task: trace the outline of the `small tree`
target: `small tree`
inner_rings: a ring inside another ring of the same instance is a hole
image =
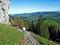
[[[18,25],[21,30],[24,26],[24,22],[22,17],[21,16],[18,20]]]

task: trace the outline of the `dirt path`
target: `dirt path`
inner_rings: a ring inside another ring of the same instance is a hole
[[[32,37],[32,34],[30,32],[26,31],[25,35],[24,33],[25,44],[23,45],[41,45],[38,40],[35,39],[33,35]],[[19,28],[18,30],[22,32]]]
[[[23,45],[41,45],[31,34],[31,33],[26,31],[25,37],[26,43]]]

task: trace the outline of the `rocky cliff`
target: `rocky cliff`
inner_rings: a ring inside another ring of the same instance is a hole
[[[8,12],[10,4],[10,1],[12,0],[0,0],[0,23],[4,23],[8,24],[9,22],[9,17]]]

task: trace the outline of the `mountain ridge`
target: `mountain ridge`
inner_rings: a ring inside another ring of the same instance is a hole
[[[45,19],[47,19],[58,20],[58,23],[60,19],[60,15],[59,11],[57,12],[40,12],[30,13],[18,14],[11,14],[10,16],[14,18],[16,18],[23,17],[24,19],[24,20],[37,21],[39,16],[41,16]]]

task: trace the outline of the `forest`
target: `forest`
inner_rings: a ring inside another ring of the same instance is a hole
[[[60,17],[59,18],[60,14],[60,13],[51,12],[47,12],[41,13],[37,12],[39,13],[34,13],[24,14],[20,14],[18,18],[17,14],[12,16],[10,14],[9,20],[11,23],[11,25],[15,27],[18,26],[20,30],[21,28],[21,31],[23,27],[26,27],[27,31],[33,32],[34,33],[48,40],[53,40],[51,41],[58,42],[59,44],[60,40],[60,19],[59,21]],[[34,14],[35,14],[35,15],[34,16]],[[32,15],[32,16],[31,17],[31,15]],[[55,18],[56,18],[56,19],[55,20]]]

